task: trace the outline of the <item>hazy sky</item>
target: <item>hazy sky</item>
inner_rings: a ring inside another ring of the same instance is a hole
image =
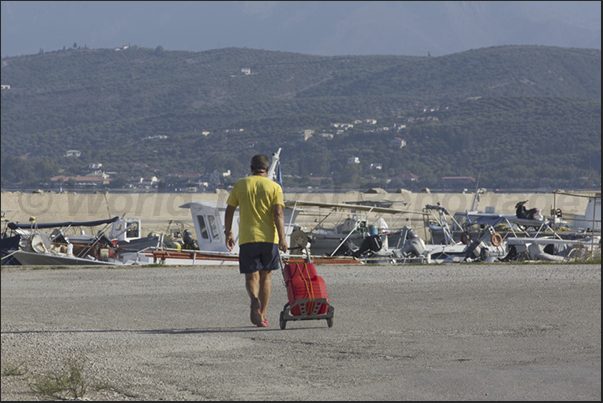
[[[439,2],[305,1],[301,2],[279,1],[187,2],[169,1],[86,1],[82,2],[60,1],[1,1],[1,53],[3,57],[57,50],[75,45],[96,48],[112,48],[129,44],[152,48],[162,45],[166,50],[200,51],[228,47],[242,47],[320,55],[426,55],[428,51],[434,56],[490,46],[524,44],[601,49],[601,5],[600,1],[584,2],[571,1],[501,2]]]

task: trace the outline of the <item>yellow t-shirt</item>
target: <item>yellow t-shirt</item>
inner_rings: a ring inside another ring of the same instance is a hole
[[[227,200],[227,204],[234,207],[239,207],[240,212],[239,231],[239,245],[254,242],[267,242],[279,244],[278,235],[273,216],[273,206],[277,204],[284,206],[282,187],[279,184],[265,177],[257,175],[253,175],[238,181],[233,188]]]

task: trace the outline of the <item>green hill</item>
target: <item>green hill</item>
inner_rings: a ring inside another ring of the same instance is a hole
[[[418,186],[435,186],[441,176],[480,176],[480,185],[491,187],[579,187],[590,174],[600,183],[601,135],[601,54],[600,50],[525,46],[507,46],[474,50],[441,57],[353,56],[326,57],[248,49],[231,48],[196,53],[131,47],[125,50],[73,49],[2,59],[2,84],[11,87],[2,91],[1,125],[2,183],[43,181],[62,172],[74,174],[89,162],[102,162],[105,169],[123,176],[153,174],[161,178],[173,173],[232,170],[234,180],[247,174],[248,159],[257,152],[270,154],[282,146],[283,172],[300,177],[287,179],[294,185],[307,185],[310,176],[333,178],[326,184],[356,187],[370,185],[406,185],[395,177],[409,171],[421,177]],[[356,124],[339,135],[331,123],[348,123],[376,118],[377,124]],[[82,150],[80,159],[64,158],[66,150]],[[300,141],[302,130],[314,130],[313,137]],[[346,163],[350,156],[359,156],[360,164],[352,166]],[[370,163],[381,164],[382,170],[368,170]],[[397,138],[406,141],[404,148],[394,144]],[[393,124],[407,126],[398,131]]]

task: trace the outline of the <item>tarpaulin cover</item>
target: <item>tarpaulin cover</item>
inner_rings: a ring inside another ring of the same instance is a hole
[[[116,216],[110,219],[93,221],[77,222],[70,222],[48,223],[8,223],[7,226],[11,229],[27,229],[36,228],[41,229],[48,228],[71,227],[79,227],[84,226],[89,227],[112,223],[118,220],[120,217]]]

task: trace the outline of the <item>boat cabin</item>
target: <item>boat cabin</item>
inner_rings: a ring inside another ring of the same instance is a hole
[[[191,213],[199,247],[199,250],[211,252],[229,252],[225,244],[224,226],[226,203],[193,201],[180,206],[180,208],[189,208]],[[283,210],[285,218],[285,233],[288,241],[293,229],[293,225],[299,212],[286,206]],[[239,252],[238,238],[239,226],[239,209],[237,208],[234,215],[232,229],[236,243],[232,251],[234,254]]]
[[[142,238],[142,233],[141,218],[121,218],[113,223],[109,233],[108,238],[112,240],[125,241],[129,242],[130,241]]]
[[[579,231],[588,231],[601,232],[601,193],[597,192],[594,196],[590,196],[584,214],[580,215],[576,214],[574,217],[574,224],[573,229]]]

